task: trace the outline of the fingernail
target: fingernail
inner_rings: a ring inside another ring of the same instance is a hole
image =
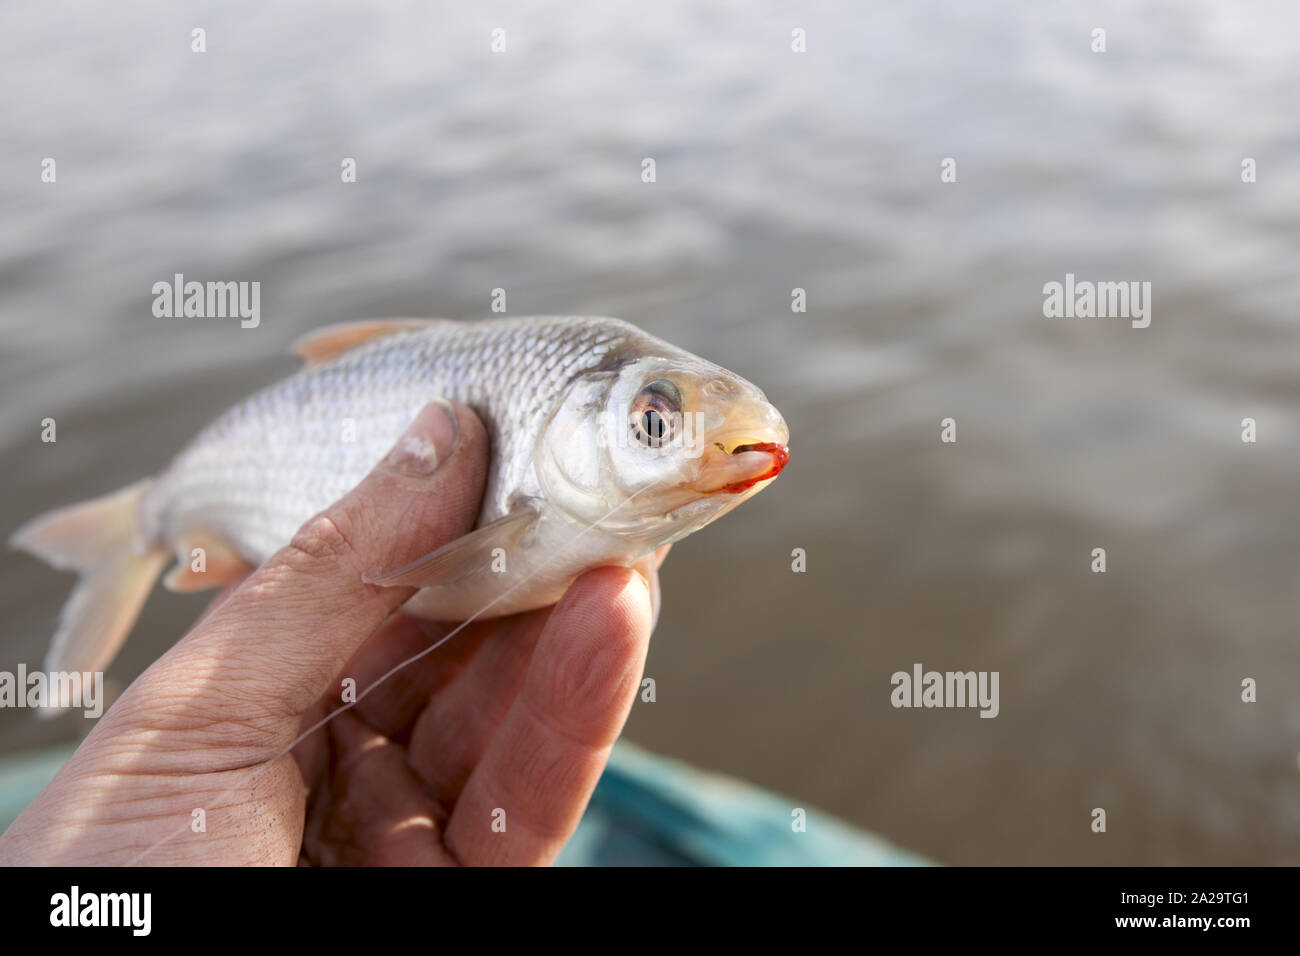
[[[438,399],[425,406],[386,457],[385,464],[391,470],[414,477],[426,477],[434,473],[454,452],[458,443],[459,429],[455,410],[449,401]]]

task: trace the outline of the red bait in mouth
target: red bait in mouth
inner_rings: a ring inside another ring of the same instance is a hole
[[[739,493],[749,489],[761,482],[777,476],[787,464],[790,456],[788,446],[771,442],[761,442],[739,446],[732,451],[733,455],[751,451],[768,452],[772,457],[772,467],[766,472],[750,479],[725,485],[723,490],[732,493]]]

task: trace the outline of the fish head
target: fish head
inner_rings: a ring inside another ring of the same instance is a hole
[[[654,547],[686,536],[740,504],[773,481],[788,461],[788,427],[780,414],[756,386],[731,372],[695,356],[674,351],[671,355],[644,354],[622,359],[612,367],[589,372],[576,378],[543,432],[536,460],[538,479],[549,502],[581,522],[634,539],[642,547]]]

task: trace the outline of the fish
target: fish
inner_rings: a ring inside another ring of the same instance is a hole
[[[13,533],[11,545],[80,577],[64,607],[43,665],[48,672],[101,671],[114,659],[172,555],[177,561],[163,583],[179,593],[219,587],[247,572],[289,543],[298,528],[356,486],[383,457],[426,404],[439,399],[465,403],[481,417],[490,441],[490,460],[480,512],[472,532],[401,568],[382,570],[369,583],[418,588],[401,610],[415,617],[449,622],[502,616],[552,605],[584,570],[609,565],[637,568],[651,581],[655,549],[680,540],[729,512],[775,480],[789,461],[789,428],[755,384],[619,319],[576,315],[472,319],[380,319],[323,327],[295,343],[303,368],[229,409],[194,437],[161,472],[111,494],[40,516]],[[202,548],[202,571],[193,570],[192,555]]]

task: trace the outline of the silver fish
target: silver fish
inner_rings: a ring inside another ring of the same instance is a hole
[[[471,405],[487,427],[492,453],[477,530],[375,583],[419,587],[403,611],[436,621],[499,616],[554,604],[580,572],[601,565],[636,566],[651,559],[653,551],[708,524],[771,482],[788,461],[786,423],[760,390],[736,375],[614,318],[532,317],[477,321],[387,320],[335,325],[312,334],[296,346],[308,363],[300,372],[231,408],[194,438],[161,474],[105,497],[52,512],[19,529],[10,544],[83,576],[66,605],[44,665],[50,671],[98,671],[107,666],[122,644],[171,553],[179,562],[164,583],[179,591],[212,588],[284,547],[302,524],[353,488],[386,453],[425,404],[442,397]],[[203,547],[209,564],[201,575],[189,569],[193,547]],[[504,573],[481,573],[501,553],[508,556]]]

